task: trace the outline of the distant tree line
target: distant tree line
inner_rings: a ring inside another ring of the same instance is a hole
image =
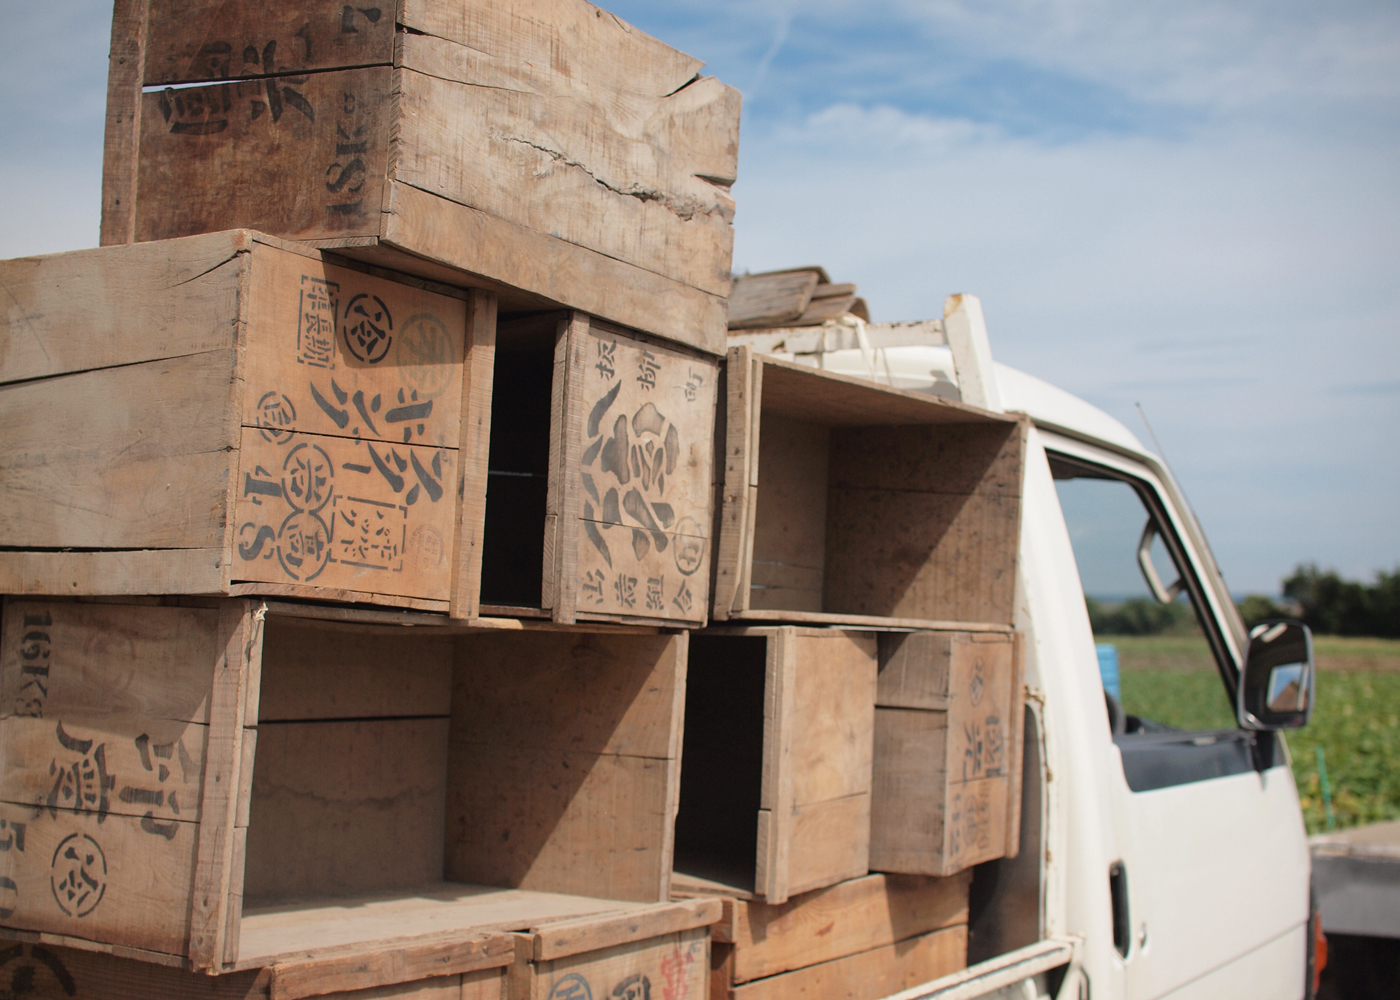
[[[1261,595],[1249,595],[1236,605],[1247,626],[1272,618],[1300,618],[1316,633],[1349,636],[1400,637],[1400,567],[1393,573],[1378,572],[1373,585],[1343,579],[1334,571],[1321,572],[1315,565],[1300,565],[1283,583],[1283,602]],[[1182,600],[1165,606],[1153,600],[1137,598],[1121,602],[1105,602],[1086,597],[1091,624],[1095,635],[1134,635],[1189,634],[1200,630],[1191,607]]]
[[[1301,607],[1301,619],[1317,633],[1352,636],[1400,637],[1400,566],[1392,573],[1377,572],[1373,585],[1344,580],[1334,571],[1320,572],[1315,564],[1298,567],[1283,583],[1283,595]]]

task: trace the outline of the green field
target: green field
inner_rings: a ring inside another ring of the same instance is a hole
[[[1338,827],[1400,817],[1400,640],[1317,637],[1314,644],[1319,669],[1317,701],[1310,726],[1286,736],[1310,833],[1325,829],[1324,809],[1316,759],[1316,746],[1323,746]],[[1124,706],[1129,712],[1190,730],[1233,726],[1233,714],[1202,638],[1195,636],[1104,636],[1098,640],[1118,646]]]

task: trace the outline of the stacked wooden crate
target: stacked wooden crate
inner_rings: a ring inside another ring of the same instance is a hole
[[[581,0],[365,5],[119,0],[114,19],[101,249],[0,263],[8,294],[0,328],[0,594],[0,936],[14,942],[0,963],[0,991],[71,996],[437,998],[700,995],[721,901],[669,899],[689,632],[707,620],[714,506],[713,421],[724,347],[739,95],[698,72],[702,65]]]
[[[741,345],[729,351],[720,439],[725,443],[712,626],[692,636],[673,893],[727,898],[726,920],[717,932],[712,996],[734,998],[797,995],[882,996],[960,969],[966,961],[969,868],[1017,852],[1021,795],[1022,651],[1013,623],[1025,422],[933,396],[896,390],[760,355]]]
[[[725,346],[739,98],[688,58],[581,0],[403,0],[391,9],[307,0],[274,8],[249,0],[119,0],[114,21],[101,249],[0,263],[7,294],[0,334],[0,890],[0,988],[68,996],[546,998],[822,994],[875,998],[964,964],[969,866],[1014,846],[1019,774],[1019,649],[1011,626],[1023,424],[998,415],[826,375]]]

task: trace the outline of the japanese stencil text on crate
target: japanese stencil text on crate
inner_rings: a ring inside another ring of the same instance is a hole
[[[556,620],[569,620],[572,615],[636,616],[692,623],[704,621],[708,594],[712,497],[712,456],[717,364],[700,354],[673,348],[576,314],[560,343],[569,377],[563,389],[563,421],[555,421],[553,446],[563,465],[558,489],[552,488],[549,509],[564,529],[556,547],[546,546],[546,578],[550,577],[551,559],[574,555],[572,568],[561,558],[554,565],[555,578],[567,584],[546,595],[546,606],[554,607]],[[567,538],[571,524],[577,537]]]

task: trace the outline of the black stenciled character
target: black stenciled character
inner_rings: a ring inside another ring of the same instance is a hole
[[[599,340],[597,344],[598,359],[595,367],[603,379],[612,379],[615,374],[615,357],[616,341],[606,342]]]
[[[148,734],[143,734],[134,740],[143,769],[155,777],[158,788],[124,786],[118,794],[120,800],[129,804],[145,805],[152,807],[146,811],[140,825],[144,832],[172,841],[178,832],[178,824],[172,820],[164,823],[156,822],[155,809],[169,810],[170,816],[180,816],[179,788],[165,788],[167,780],[173,777],[171,766],[164,761],[178,762],[180,770],[180,784],[187,784],[194,763],[180,740],[164,744],[152,744]]]
[[[49,629],[52,625],[51,614],[45,612],[41,614],[27,614],[23,616],[24,633],[19,647],[22,682],[15,701],[14,710],[16,716],[42,718],[48,690],[51,650],[52,644]]]
[[[646,591],[646,610],[664,611],[664,576],[662,577],[648,577]]]
[[[636,973],[624,979],[615,986],[610,995],[617,1000],[650,1000],[650,983],[648,977],[640,973]]]
[[[61,764],[57,756],[51,762],[49,774],[55,779],[53,785],[43,804],[54,819],[59,809],[70,809],[85,815],[96,815],[100,824],[105,821],[109,810],[109,793],[115,786],[115,777],[106,773],[105,744],[94,745],[94,741],[77,739],[67,734],[61,721],[56,726],[56,736],[61,747],[70,753],[80,755],[76,761],[69,757]]]
[[[649,390],[655,388],[656,382],[656,377],[660,367],[654,354],[647,350],[641,349],[638,365],[639,374],[636,378],[636,382],[641,383],[643,388]]]

